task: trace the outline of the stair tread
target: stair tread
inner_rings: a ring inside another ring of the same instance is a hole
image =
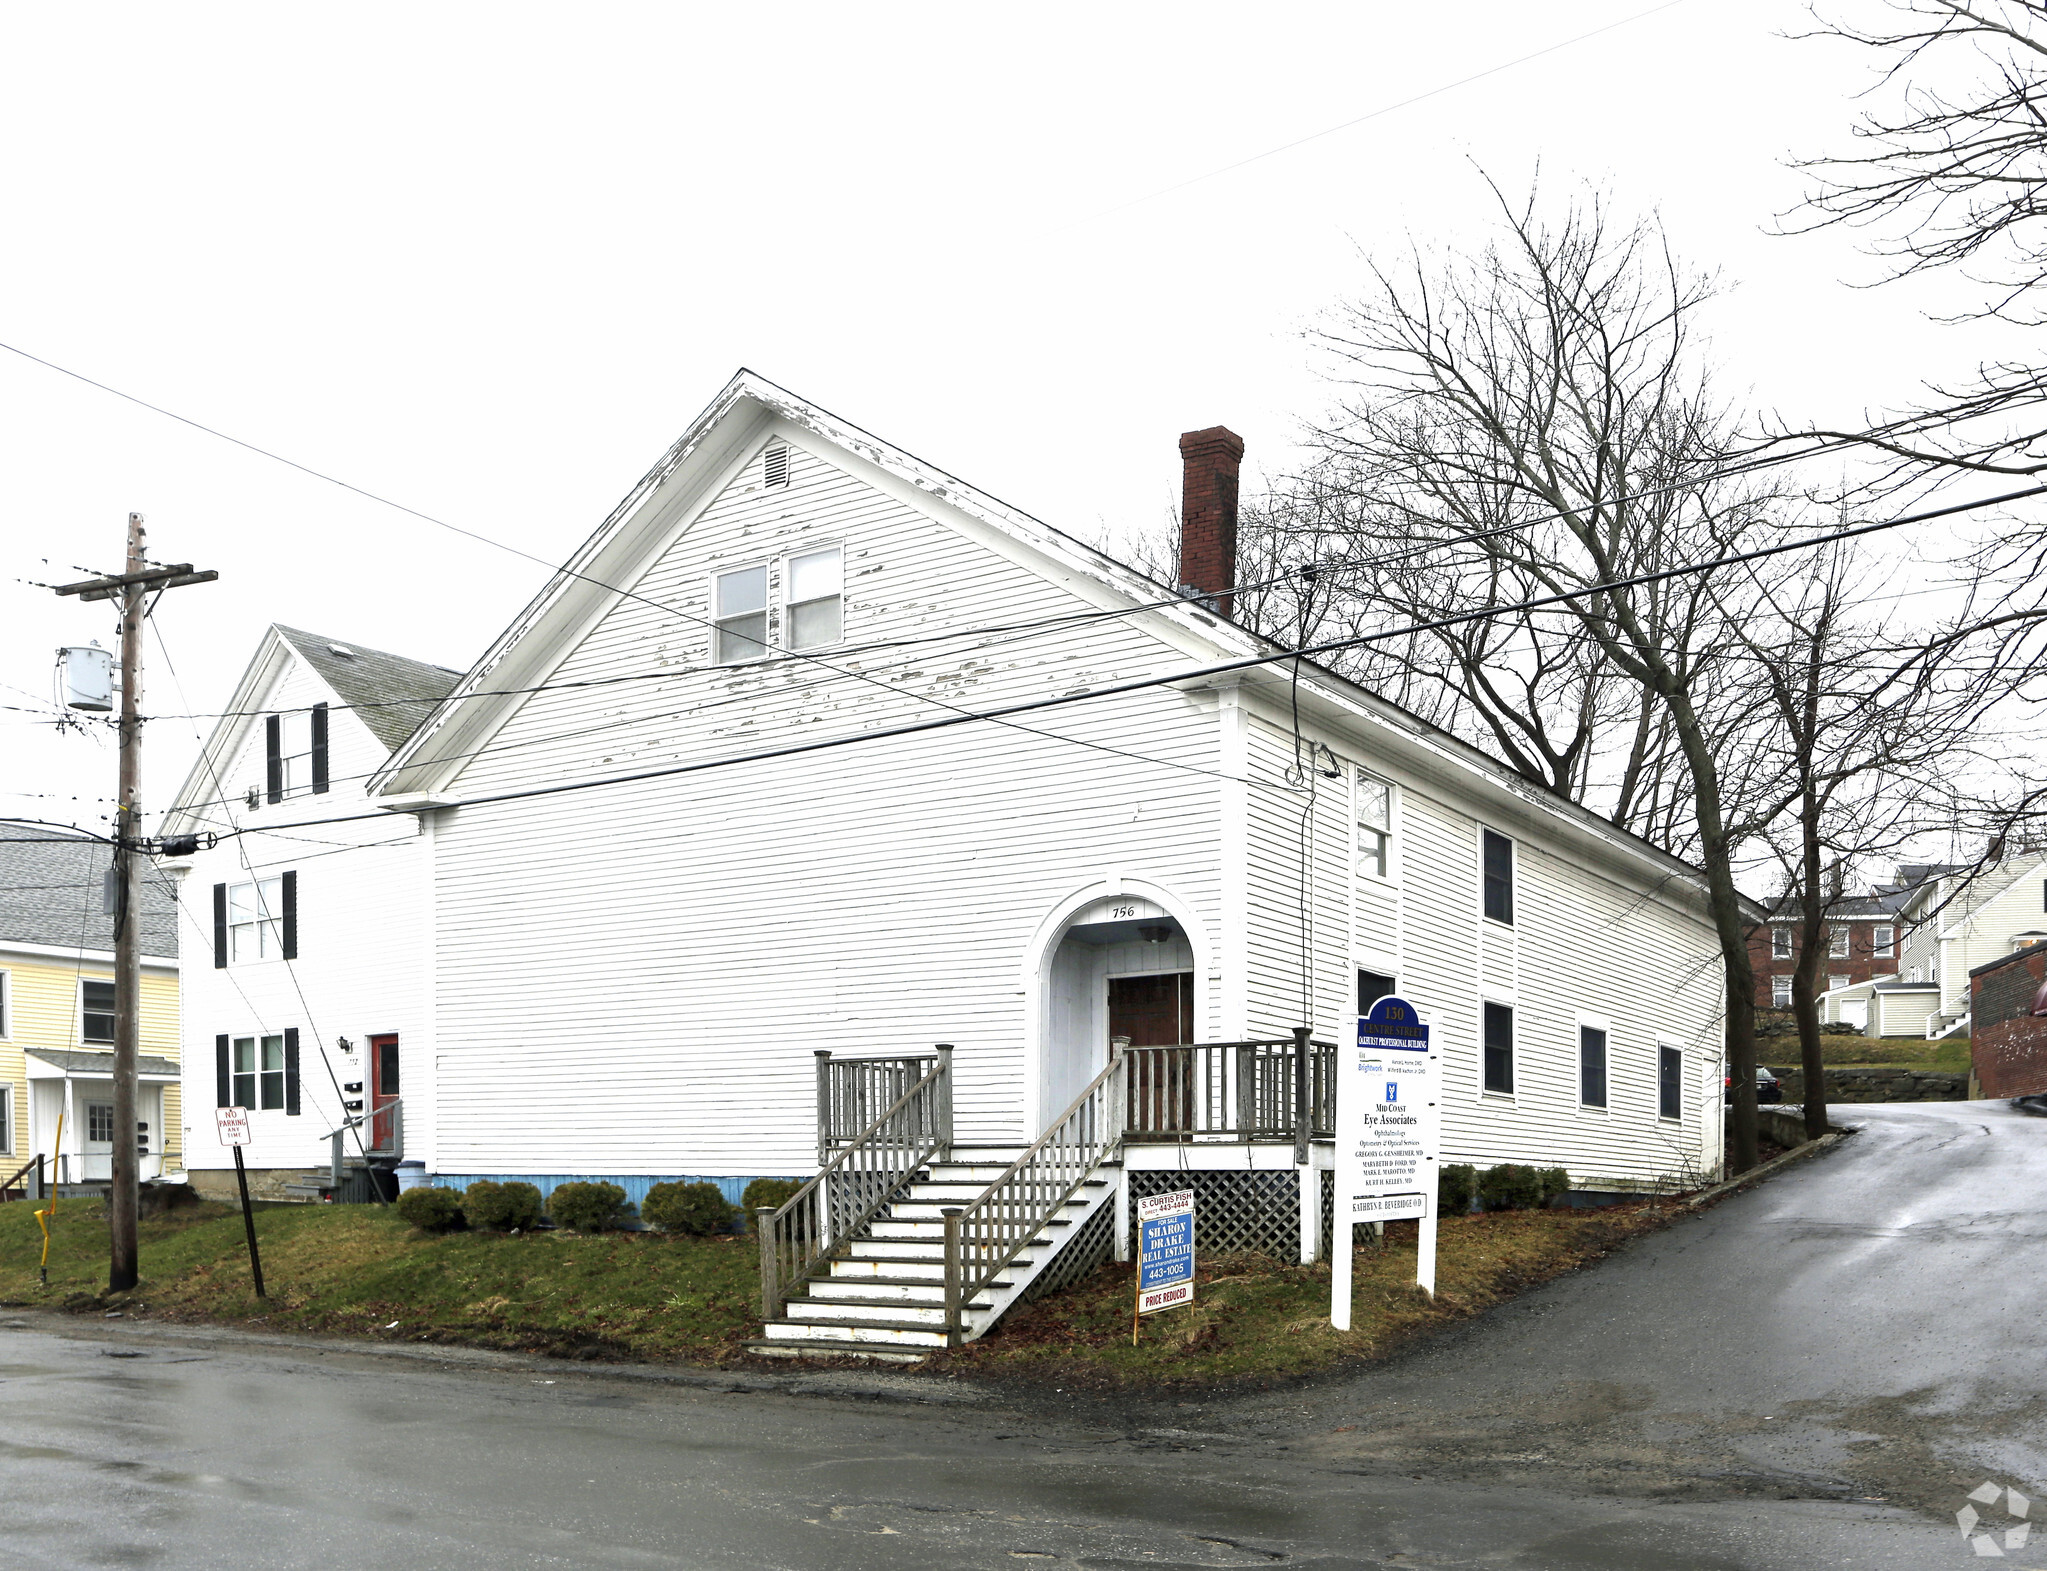
[[[822,1320],[784,1316],[764,1323],[770,1326],[776,1325],[862,1329],[899,1330],[932,1333],[944,1328],[929,1321],[920,1321],[874,1318],[861,1319],[847,1318],[829,1318]]]
[[[942,1278],[871,1275],[855,1275],[840,1277],[807,1278],[808,1283],[828,1282],[839,1283],[855,1283],[863,1285],[916,1286],[942,1288],[943,1284]],[[984,1285],[994,1287],[1006,1287],[1011,1285],[1007,1280],[999,1280]]]

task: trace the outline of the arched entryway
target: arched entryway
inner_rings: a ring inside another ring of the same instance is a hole
[[[1037,1071],[1036,1130],[1041,1130],[1064,1111],[1106,1064],[1112,1037],[1127,1036],[1137,1047],[1195,1041],[1200,997],[1197,955],[1185,926],[1161,901],[1134,893],[1087,899],[1067,916],[1047,944],[1042,972],[1044,993]]]

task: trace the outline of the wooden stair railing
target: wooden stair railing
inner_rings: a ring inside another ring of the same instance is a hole
[[[783,1286],[803,1280],[840,1242],[850,1238],[884,1208],[952,1138],[951,1046],[939,1045],[930,1067],[857,1136],[838,1142],[839,1149],[821,1171],[778,1209],[760,1208],[753,1219],[759,1236],[763,1316],[768,1322],[780,1318],[787,1298]]]

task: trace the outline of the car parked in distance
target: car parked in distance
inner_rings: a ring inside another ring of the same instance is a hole
[[[1756,1071],[1758,1104],[1781,1104],[1784,1100],[1781,1082],[1774,1072],[1766,1066],[1758,1065]],[[1724,1076],[1724,1100],[1731,1105],[1732,1099],[1732,1076]]]

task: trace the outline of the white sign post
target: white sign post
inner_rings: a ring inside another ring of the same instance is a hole
[[[1412,1005],[1398,996],[1387,996],[1356,1020],[1355,1042],[1339,1059],[1336,1090],[1335,1188],[1331,1323],[1337,1330],[1351,1329],[1353,1228],[1357,1222],[1413,1218],[1420,1222],[1417,1284],[1434,1296],[1440,1117],[1438,1060],[1429,1029]]]

